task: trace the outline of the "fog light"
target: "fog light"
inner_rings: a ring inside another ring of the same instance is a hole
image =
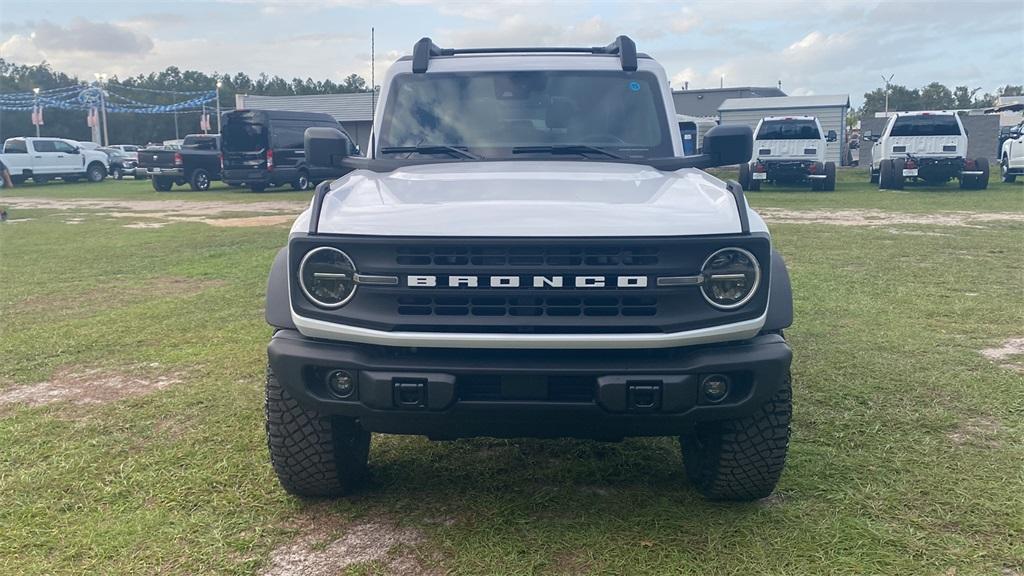
[[[335,396],[339,398],[348,398],[355,392],[355,381],[353,377],[349,372],[341,370],[336,370],[329,373],[327,377],[327,386],[330,392]]]
[[[708,402],[715,403],[722,401],[728,395],[730,382],[727,376],[715,374],[705,377],[702,382],[702,392],[704,397]]]

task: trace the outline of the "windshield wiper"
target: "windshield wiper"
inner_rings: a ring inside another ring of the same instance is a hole
[[[384,147],[380,149],[381,153],[408,153],[431,154],[436,154],[440,153],[447,154],[453,157],[474,160],[479,160],[481,157],[455,146],[443,145],[419,145],[415,146],[404,146]]]
[[[512,148],[512,154],[531,153],[574,154],[585,155],[589,153],[601,154],[614,159],[623,159],[623,157],[608,150],[599,147],[583,144],[563,144],[557,145],[521,146]]]

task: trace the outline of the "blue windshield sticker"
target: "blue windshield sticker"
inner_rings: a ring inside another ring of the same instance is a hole
[[[637,81],[631,81],[629,85],[630,90],[636,92],[640,90],[641,86],[639,82]]]

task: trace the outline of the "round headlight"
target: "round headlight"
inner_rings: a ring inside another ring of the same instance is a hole
[[[761,272],[757,259],[748,251],[738,248],[724,248],[713,253],[705,262],[702,267],[703,282],[701,288],[704,298],[715,307],[722,309],[735,309],[748,302],[757,291],[761,276]]]
[[[329,247],[321,247],[309,251],[303,258],[299,267],[299,284],[307,299],[317,306],[324,308],[337,308],[342,306],[352,298],[356,289],[355,279],[356,273],[354,264],[350,257],[340,250]]]

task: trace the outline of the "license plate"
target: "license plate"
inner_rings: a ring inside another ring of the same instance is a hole
[[[915,177],[918,176],[918,169],[914,168],[916,169],[903,169],[902,173],[904,177],[911,176]]]
[[[767,178],[767,174],[762,172],[763,173],[758,173],[756,172],[752,174],[752,179],[757,180],[766,180]]]

